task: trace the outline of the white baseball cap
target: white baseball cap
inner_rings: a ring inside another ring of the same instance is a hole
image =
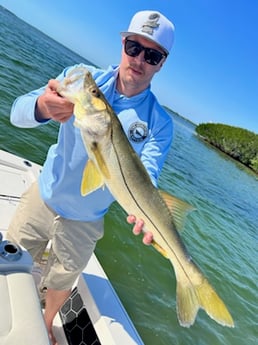
[[[147,11],[141,11],[136,13],[133,17],[131,21],[128,30],[129,31],[121,32],[122,37],[127,37],[136,34],[144,37],[156,43],[168,54],[172,47],[174,40],[174,34],[175,28],[172,22],[167,19],[164,15],[157,11],[145,10]]]

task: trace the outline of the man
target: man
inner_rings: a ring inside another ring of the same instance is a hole
[[[87,263],[95,247],[97,240],[103,236],[103,217],[114,200],[107,188],[98,190],[85,197],[81,197],[80,190],[81,177],[87,157],[79,131],[74,126],[73,105],[56,93],[59,82],[74,66],[64,70],[55,80],[50,80],[47,86],[20,97],[14,102],[11,113],[11,122],[18,127],[32,127],[44,124],[51,120],[61,122],[57,143],[51,146],[38,181],[23,195],[20,205],[8,231],[8,237],[26,248],[31,254],[35,262],[39,262],[49,240],[51,240],[51,248],[49,256],[46,275],[42,284],[47,287],[45,312],[44,316],[51,340],[56,344],[52,331],[52,323],[57,312],[70,293],[72,285]],[[162,67],[173,44],[174,26],[166,17],[155,11],[141,11],[132,18],[128,31],[122,33],[122,56],[119,66],[110,66],[106,71],[91,66],[87,66],[93,77],[118,116],[133,147],[140,157],[148,172],[154,185],[157,186],[157,180],[172,140],[172,120],[160,105],[149,88],[153,77]],[[135,223],[133,231],[136,235],[142,232],[143,222],[131,215],[126,219],[131,224]],[[144,244],[151,244],[153,234],[146,232],[143,238]]]

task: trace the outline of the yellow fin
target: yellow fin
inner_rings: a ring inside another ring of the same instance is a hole
[[[206,279],[205,280],[197,289],[201,308],[205,310],[208,315],[217,322],[223,326],[234,327],[234,322],[231,316],[224,303],[211,286]]]
[[[189,284],[190,285],[184,284],[180,285],[180,282],[177,282],[177,314],[180,325],[184,327],[190,327],[194,322],[199,308],[199,304],[197,295],[193,285]]]
[[[169,258],[166,251],[154,240],[152,240],[151,245],[162,255],[166,258],[168,259]]]
[[[94,154],[99,167],[99,168],[106,179],[110,179],[111,176],[108,168],[101,152],[97,143],[93,143],[91,149]]]
[[[182,231],[184,226],[185,219],[188,213],[196,209],[191,205],[184,201],[163,191],[159,191],[167,206],[171,212],[173,219],[173,220],[178,231]]]
[[[86,165],[84,170],[81,185],[81,195],[84,196],[93,192],[104,185],[104,182],[102,177],[96,168],[92,160],[89,160]]]
[[[190,327],[194,323],[197,313],[200,308],[204,309],[209,316],[221,325],[230,327],[234,327],[234,322],[231,316],[224,303],[209,283],[206,278],[203,277],[203,280],[201,284],[195,285],[192,283],[187,284],[178,282],[177,287],[177,313],[179,322],[181,326],[186,327]]]

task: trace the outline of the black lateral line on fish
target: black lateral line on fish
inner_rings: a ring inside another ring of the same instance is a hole
[[[114,144],[113,143],[114,150],[116,154],[117,159],[123,179],[124,183],[126,186],[129,193],[135,202],[139,209],[143,210],[142,211],[152,224],[153,226],[159,233],[165,242],[166,242],[173,253],[183,271],[184,271],[190,282],[192,281],[180,261],[178,257],[173,249],[166,240],[162,233],[159,230],[155,225],[152,220],[144,211],[140,206],[137,201],[137,200],[131,192],[129,187],[126,181],[123,171],[122,166],[119,159],[119,156]],[[111,134],[111,141],[112,139],[112,132]],[[181,245],[184,246],[183,242]],[[191,260],[190,256],[189,259]],[[192,286],[192,283],[191,284]]]

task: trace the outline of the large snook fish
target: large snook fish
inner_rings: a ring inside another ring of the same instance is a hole
[[[82,179],[81,190],[82,195],[86,195],[99,188],[107,187],[124,210],[129,214],[135,215],[139,219],[143,219],[146,228],[153,233],[153,246],[167,258],[173,265],[177,280],[177,313],[180,326],[190,327],[194,322],[199,308],[203,308],[212,319],[225,326],[234,327],[233,320],[225,305],[199,269],[193,261],[181,239],[176,226],[181,222],[183,212],[187,207],[185,203],[171,196],[166,195],[154,187],[147,172],[138,156],[131,146],[116,115],[95,83],[89,71],[85,68],[78,68],[72,70],[61,83],[57,91],[62,96],[74,103],[75,125],[80,128],[83,141],[89,157]]]

